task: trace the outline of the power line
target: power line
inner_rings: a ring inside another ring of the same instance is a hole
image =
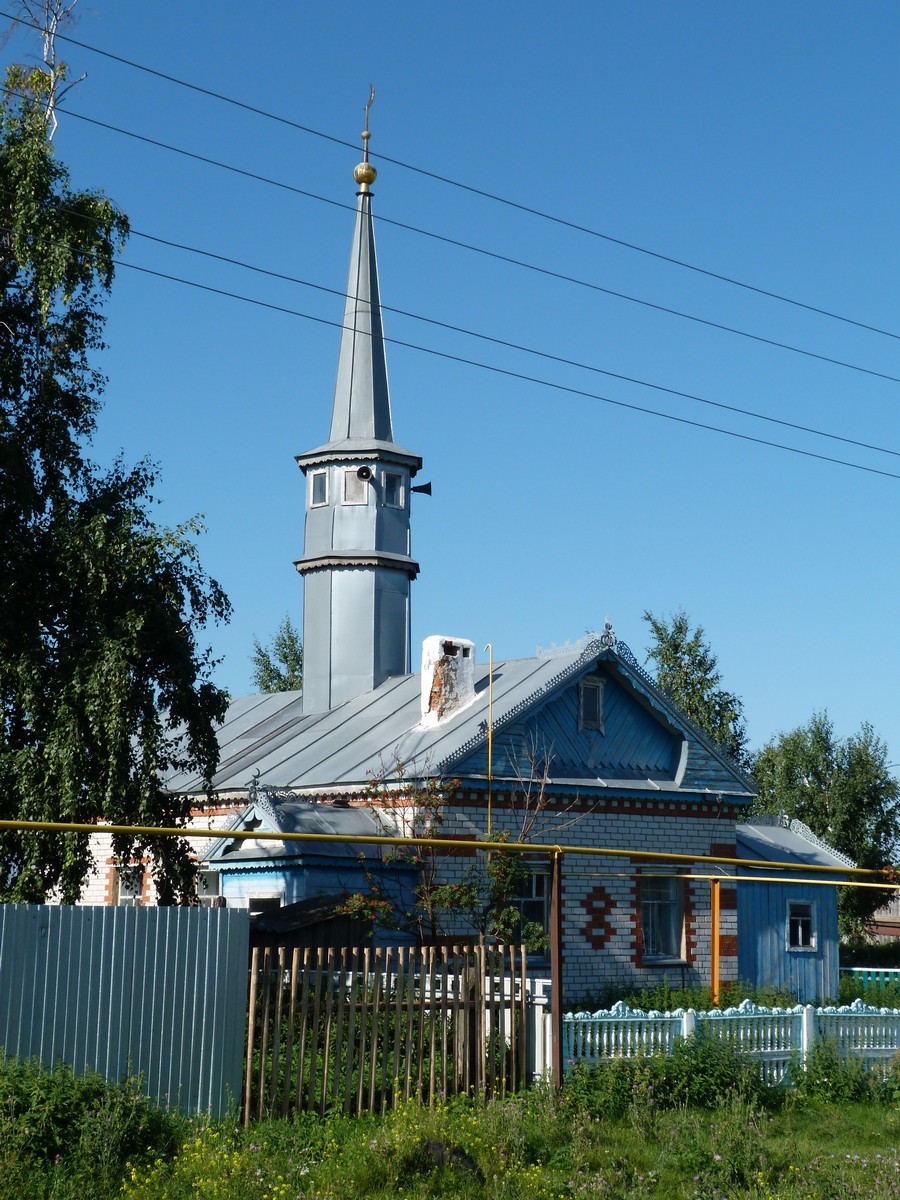
[[[870,451],[900,457],[900,451],[855,439],[705,397],[572,359],[424,315],[382,303],[383,310],[403,317],[562,365],[584,370],[747,417]],[[344,297],[341,290],[253,264],[228,256],[131,228],[130,234],[145,240],[243,269],[270,278],[295,284],[338,297]],[[134,264],[120,263],[126,267]]]
[[[900,451],[862,441],[800,424],[616,372],[474,330],[383,303],[379,306],[384,311],[508,349],[528,354],[549,361],[587,371],[758,420],[879,453],[900,457]],[[132,229],[131,235],[162,245],[251,271],[266,277],[295,284],[341,298],[345,295],[341,290],[255,265],[231,257]]]
[[[378,214],[376,221],[523,269],[659,312],[831,365],[894,383],[900,383],[900,377],[812,351],[624,293],[577,277],[572,276],[391,218]],[[354,206],[242,168],[161,141],[67,109],[57,105],[57,112],[64,112],[76,119],[211,166],[339,208],[355,211]]]
[[[878,453],[900,457],[900,451],[779,418],[599,367],[447,322],[421,314],[382,303],[380,308],[388,312],[505,348],[650,389],[765,422]],[[144,240],[220,262],[271,278],[305,287],[341,298],[345,294],[339,289],[259,266],[238,259],[131,228],[128,233]],[[200,287],[204,285],[170,276],[174,280]],[[256,303],[261,303],[235,293],[224,293]],[[140,269],[133,264],[122,262],[118,265]],[[10,192],[0,189],[0,193],[10,197]],[[351,206],[335,202],[346,208]]]
[[[770,299],[895,340],[900,340],[900,334],[873,325],[697,265],[527,205],[520,202],[382,153],[373,152],[371,156],[416,174],[586,235]],[[207,88],[61,33],[56,34],[59,39],[131,68],[253,114],[346,148],[358,150],[357,144]],[[0,10],[0,16],[40,31],[39,24]]]
[[[900,474],[806,450],[701,422],[526,374],[392,337],[384,336],[386,343],[491,372],[502,376],[548,388],[568,394],[595,400],[631,411],[638,412],[756,444],[887,478],[900,480]],[[121,260],[114,260],[118,266],[273,311],[300,318],[341,330],[345,328],[341,322],[317,316],[284,306],[251,298],[244,295]]]

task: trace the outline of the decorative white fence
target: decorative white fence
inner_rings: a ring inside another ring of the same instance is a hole
[[[858,999],[848,1006],[816,1008],[808,1005],[791,1008],[766,1008],[745,1000],[738,1007],[704,1012],[677,1009],[672,1012],[632,1010],[621,1001],[608,1010],[563,1014],[563,1060],[569,1070],[577,1061],[592,1064],[618,1058],[670,1052],[676,1040],[698,1033],[726,1041],[742,1054],[757,1060],[766,1083],[777,1084],[786,1078],[792,1060],[805,1061],[818,1040],[835,1044],[842,1056],[856,1055],[871,1065],[883,1064],[900,1050],[900,1009],[870,1008]]]

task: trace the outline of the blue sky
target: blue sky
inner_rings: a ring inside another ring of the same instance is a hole
[[[792,430],[385,313],[387,336],[592,394],[576,395],[396,345],[388,348],[396,440],[423,457],[434,497],[415,497],[412,552],[422,566],[413,594],[413,660],[423,637],[439,632],[493,643],[496,658],[525,656],[601,627],[605,617],[643,661],[647,637],[641,613],[687,610],[717,650],[726,686],[743,697],[752,745],[827,708],[842,735],[869,719],[900,760],[897,516],[900,482],[612,405],[601,396],[900,475],[900,384],[877,374],[900,377],[900,175],[898,167],[900,8],[891,0],[864,3],[474,3],[190,4],[97,0],[71,32],[78,40],[359,146],[369,80],[377,87],[371,120],[377,215],[582,281],[567,282],[380,221],[376,227],[384,304],[587,365],[893,451],[887,454]],[[204,513],[203,562],[235,604],[231,625],[211,632],[220,683],[237,695],[250,689],[252,637],[267,639],[287,612],[300,622],[303,482],[292,457],[327,437],[339,332],[327,325],[121,268],[108,306],[107,397],[93,451],[98,459],[151,457],[160,464],[158,520],[170,524]],[[102,187],[130,216],[134,230],[337,290],[345,284],[357,150],[228,105],[74,45],[61,47],[75,74],[89,75],[67,98],[55,144],[79,185]],[[340,298],[133,236],[123,261],[339,323]],[[608,236],[896,334],[893,338],[807,311],[450,186],[451,178]],[[254,180],[100,127],[98,120],[289,186]],[[808,351],[805,356],[596,290],[602,288]],[[37,49],[19,34],[2,49],[4,63]],[[381,154],[424,169],[437,179],[379,160]]]

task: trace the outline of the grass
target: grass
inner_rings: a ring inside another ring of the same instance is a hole
[[[900,1066],[894,1065],[885,1080],[844,1065],[825,1048],[792,1090],[765,1090],[752,1070],[722,1046],[691,1041],[670,1057],[615,1062],[593,1070],[574,1070],[560,1094],[544,1087],[494,1103],[458,1100],[431,1108],[401,1103],[385,1117],[308,1116],[260,1122],[245,1130],[238,1123],[186,1120],[147,1104],[134,1083],[111,1087],[91,1076],[85,1082],[62,1066],[51,1072],[0,1057],[0,1200],[338,1200],[451,1197],[467,1200],[562,1200],[594,1196],[611,1200],[802,1200],[900,1197]]]

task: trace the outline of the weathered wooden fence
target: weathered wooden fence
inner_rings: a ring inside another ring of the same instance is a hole
[[[461,1092],[503,1096],[527,1083],[529,1004],[524,948],[461,946],[336,949],[257,947],[252,954],[244,1097],[244,1121],[294,1110],[382,1111],[399,1098],[418,1096],[425,1100]]]
[[[677,1038],[698,1034],[727,1042],[739,1052],[757,1061],[765,1081],[776,1085],[786,1079],[792,1061],[805,1062],[817,1041],[826,1041],[836,1046],[842,1057],[855,1056],[873,1066],[882,1065],[900,1050],[900,1010],[867,1007],[860,999],[848,1006],[817,1008],[799,1005],[791,1009],[767,1008],[745,1001],[735,1008],[705,1012],[682,1010],[667,1012],[633,1010],[621,1002],[608,1010],[563,1014],[563,1053],[569,1070],[577,1062],[595,1063],[616,1058],[670,1052]]]

